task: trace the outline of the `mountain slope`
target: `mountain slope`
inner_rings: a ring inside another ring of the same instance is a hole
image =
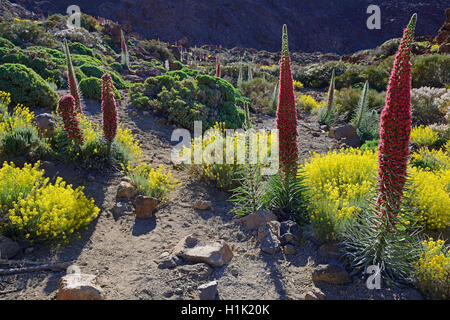
[[[146,37],[173,42],[186,36],[191,45],[214,44],[230,47],[238,46],[273,51],[279,50],[282,24],[287,23],[290,33],[290,42],[292,50],[348,53],[376,46],[391,38],[401,36],[402,30],[413,12],[417,12],[419,17],[417,31],[417,35],[435,35],[444,20],[444,11],[448,4],[446,0],[419,1],[397,0],[268,0],[122,0],[114,1],[80,0],[75,3],[80,6],[82,11],[95,16],[100,16],[118,21]],[[74,4],[73,0],[44,1],[22,0],[14,0],[28,9],[46,14],[53,13],[65,13],[67,6]],[[378,4],[381,8],[382,30],[367,30],[366,21],[369,16],[365,11],[370,4]]]

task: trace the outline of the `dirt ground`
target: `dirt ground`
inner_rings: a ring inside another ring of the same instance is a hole
[[[316,287],[324,293],[327,299],[421,299],[421,295],[413,288],[394,288],[384,287],[380,290],[368,290],[363,279],[354,276],[350,285],[335,286],[312,282],[311,274],[317,264],[317,244],[312,241],[307,241],[297,249],[297,254],[286,256],[281,253],[270,255],[261,252],[253,234],[242,228],[229,212],[232,206],[228,200],[228,194],[200,181],[183,171],[175,171],[174,175],[183,184],[172,195],[173,201],[158,210],[152,220],[136,220],[132,210],[116,218],[110,211],[115,204],[117,187],[123,176],[119,173],[81,170],[73,166],[60,163],[46,162],[42,165],[49,176],[59,175],[75,186],[84,185],[86,196],[94,198],[101,211],[99,217],[82,233],[80,238],[58,248],[37,245],[15,258],[42,262],[71,262],[80,267],[82,272],[98,275],[98,284],[105,290],[106,299],[198,299],[196,287],[210,280],[217,280],[220,299],[301,299],[302,295]],[[171,147],[170,136],[174,127],[155,115],[146,115],[128,106],[126,100],[121,103],[119,110],[119,121],[130,128],[141,142],[146,160],[154,166],[161,164],[171,168],[170,157]],[[222,267],[213,269],[203,264],[185,264],[173,269],[158,269],[157,260],[163,252],[170,252],[180,239],[189,234],[194,234],[205,240],[225,239],[234,249],[234,256],[230,263]],[[66,273],[46,271],[0,277],[0,299],[54,299],[60,278]],[[321,133],[317,122],[301,119],[299,123],[301,158],[305,159],[310,151],[324,152],[339,146],[334,140]],[[88,101],[84,111],[91,118],[101,122],[100,105]],[[214,210],[198,211],[191,204],[198,199],[211,200]],[[264,117],[259,127],[273,128],[275,124],[274,118]]]

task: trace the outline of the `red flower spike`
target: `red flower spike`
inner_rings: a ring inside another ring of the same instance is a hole
[[[117,129],[118,125],[117,115],[116,102],[114,96],[114,87],[112,79],[109,74],[105,73],[102,77],[102,103],[103,121],[102,126],[104,135],[110,144],[112,143],[117,133]]]
[[[407,167],[407,163],[409,152],[409,143],[411,128],[411,74],[412,66],[410,60],[411,56],[411,47],[414,36],[414,31],[417,17],[414,13],[407,28],[404,30],[404,34],[394,61],[393,68],[390,77],[386,95],[385,106],[381,114],[380,131],[378,182],[379,194],[377,202],[377,207],[384,220],[392,225],[392,221],[399,211],[403,194],[403,189],[406,181]]]
[[[280,65],[279,92],[278,105],[276,115],[277,128],[279,131],[279,169],[288,175],[296,174],[298,159],[298,149],[297,140],[298,136],[297,123],[297,114],[296,110],[293,80],[291,69],[291,64],[289,54],[288,45],[287,26],[283,25],[283,34],[282,55]]]
[[[81,131],[77,112],[75,111],[76,105],[75,98],[71,95],[66,95],[61,97],[58,104],[58,113],[62,116],[64,127],[67,137],[73,141],[76,141],[80,143],[83,142],[83,136]]]

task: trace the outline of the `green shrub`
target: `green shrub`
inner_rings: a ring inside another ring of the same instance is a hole
[[[79,82],[79,87],[84,97],[92,99],[99,101],[101,101],[102,80],[94,77],[87,77],[89,78],[85,78]],[[114,90],[114,95],[116,99],[121,99],[121,96],[119,92],[115,87]]]
[[[11,93],[13,102],[23,104],[29,107],[47,107],[55,110],[58,100],[58,94],[48,85],[44,79],[31,69],[21,64],[11,64],[7,63],[0,66],[0,87],[3,91]]]
[[[39,56],[36,56],[35,51],[23,50],[19,48],[15,48],[11,50],[5,51],[3,55],[0,55],[0,63],[10,63],[21,64],[26,66],[32,69],[44,79],[52,79],[60,87],[62,83],[62,73],[59,65],[58,65],[44,52],[39,52]]]
[[[240,92],[224,79],[199,74],[196,78],[186,77],[186,73],[182,71],[174,71],[162,76],[148,78],[143,84],[134,84],[130,90],[130,97],[133,103],[137,107],[142,107],[151,108],[158,112],[168,116],[169,120],[189,129],[193,129],[194,121],[202,121],[204,130],[212,126],[218,121],[225,122],[228,128],[241,128],[244,118],[243,110],[239,106],[243,106],[244,98]]]
[[[241,84],[241,89],[243,94],[251,100],[250,108],[254,111],[260,113],[272,115],[275,115],[276,110],[272,104],[272,99],[271,101],[273,91],[276,84],[268,82],[268,81],[262,78],[255,78],[250,81],[243,81]]]
[[[9,40],[16,45],[21,45],[25,43],[31,43],[44,46],[51,47],[56,47],[57,43],[55,39],[47,32],[43,26],[37,23],[27,20],[14,19],[14,20],[2,22],[0,24],[0,36]]]
[[[71,54],[76,54],[89,56],[94,57],[94,53],[92,49],[88,48],[83,44],[78,42],[72,42],[68,44]]]
[[[371,140],[365,141],[363,145],[360,148],[362,152],[368,151],[377,152],[379,143],[379,140],[377,139],[373,140]]]
[[[411,96],[412,120],[414,124],[427,125],[438,123],[445,123],[445,117],[448,110],[448,105],[450,105],[450,89],[440,88],[422,87],[417,89],[412,89]]]
[[[414,88],[425,87],[423,86],[438,87],[444,87],[445,85],[450,83],[450,55],[432,54],[434,55],[426,55],[418,56],[413,60],[412,75],[412,84]]]
[[[157,59],[162,61],[167,60],[171,61],[175,60],[173,55],[169,49],[157,40],[146,40],[144,41],[140,41],[137,46],[142,49],[148,53],[148,55],[155,57]]]
[[[357,88],[344,88],[336,92],[335,102],[337,106],[337,111],[339,115],[345,115],[345,120],[348,121],[354,116],[357,108],[361,93],[361,90]],[[368,110],[372,110],[381,111],[384,105],[384,100],[385,98],[384,93],[379,93],[375,90],[369,89],[369,99]]]
[[[321,63],[317,63],[309,65],[305,67],[293,68],[293,78],[298,81],[302,82],[306,86],[316,88],[325,88],[329,86],[330,80],[334,68],[336,76],[343,74],[347,69],[347,65],[341,62],[331,61],[332,62]]]
[[[113,80],[114,84],[117,89],[126,89],[129,85],[124,81],[122,77],[115,72],[103,69],[103,68],[94,65],[86,64],[85,64],[80,67],[80,70],[88,77],[93,77],[101,79],[102,75],[106,72],[110,74]]]
[[[0,37],[0,47],[9,48],[13,48],[14,46],[14,44],[10,41],[2,37]]]
[[[113,70],[118,73],[121,73],[123,71],[123,67],[120,63],[116,62],[112,62],[114,63],[109,64],[109,67]]]

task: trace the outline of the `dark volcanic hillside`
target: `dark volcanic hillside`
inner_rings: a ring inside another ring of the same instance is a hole
[[[36,1],[32,0],[14,0],[27,8],[36,12],[51,13],[64,13],[68,5],[78,4],[85,13],[116,20],[147,37],[173,42],[186,36],[191,44],[220,44],[226,47],[242,46],[273,51],[278,50],[282,23],[286,23],[290,29],[291,47],[295,50],[310,52],[316,51],[346,53],[373,47],[388,39],[401,36],[402,30],[412,13],[416,12],[420,15],[416,35],[434,35],[442,24],[444,11],[448,4],[447,0],[412,1],[408,0],[230,0],[121,0],[114,1],[78,0]],[[371,3],[381,6],[382,30],[367,30],[366,23],[368,16],[366,10]]]

